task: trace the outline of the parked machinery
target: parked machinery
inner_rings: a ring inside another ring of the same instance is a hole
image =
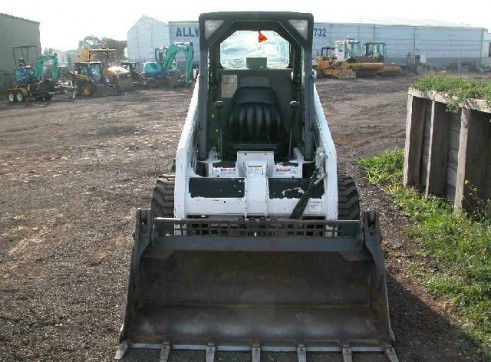
[[[13,56],[18,68],[15,69],[16,77],[16,82],[14,86],[7,90],[7,98],[9,103],[22,102],[31,97],[37,100],[50,100],[53,95],[66,92],[66,89],[58,85],[58,59],[56,54],[52,55],[44,55],[38,56],[37,47],[32,44],[27,46],[18,46],[13,48]],[[30,65],[31,58],[35,57],[34,64]]]
[[[386,58],[386,44],[382,42],[368,42],[364,44],[365,50],[364,56],[368,61],[372,60],[376,63],[383,63],[383,67],[376,71],[377,75],[388,77],[401,75],[402,71],[401,67],[395,64],[388,64],[385,62]]]
[[[386,49],[385,43],[368,42],[364,44],[364,47],[361,46],[360,42],[354,39],[347,38],[345,39],[336,41],[335,54],[339,62],[346,63],[346,66],[353,70],[356,74],[356,78],[372,78],[377,76],[395,76],[401,74],[401,68],[393,64],[384,64]]]
[[[148,87],[157,87],[161,85],[182,86],[191,86],[193,79],[193,64],[192,64],[194,53],[193,44],[190,42],[176,42],[167,47],[155,49],[155,61],[149,62],[145,62],[143,65],[143,70],[141,74],[141,82]],[[185,59],[185,63],[182,69],[175,64],[177,54],[180,52],[184,53]]]
[[[175,165],[170,173],[157,179],[150,208],[137,210],[125,315],[116,359],[122,359],[129,348],[158,348],[161,362],[167,362],[172,349],[204,350],[206,361],[214,361],[216,351],[252,352],[252,361],[260,361],[261,351],[293,352],[304,362],[310,352],[342,352],[345,361],[351,361],[352,353],[383,352],[392,361],[398,361],[393,348],[394,339],[389,319],[385,272],[379,220],[376,211],[367,211],[361,217],[356,186],[350,177],[338,174],[335,148],[312,75],[313,15],[303,13],[278,12],[219,12],[202,14],[199,19],[200,47],[200,71],[176,153]]]
[[[82,53],[88,55],[78,59],[87,59],[87,61],[79,61],[74,64],[74,71],[71,75],[71,79],[74,87],[73,94],[74,97],[79,95],[88,96],[99,96],[116,95],[121,94],[125,91],[133,88],[133,83],[131,77],[131,71],[120,66],[109,66],[109,61],[92,61],[94,54],[103,53],[107,60],[110,52],[114,52],[114,49],[103,49],[90,49]]]
[[[320,77],[329,77],[339,79],[352,79],[356,77],[355,72],[348,66],[346,62],[342,62],[338,61],[335,52],[335,48],[328,46],[326,46],[321,49],[320,55],[313,59],[313,74],[315,78]]]

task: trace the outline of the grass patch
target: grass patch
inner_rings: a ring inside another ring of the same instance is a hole
[[[446,94],[456,98],[447,104],[447,110],[453,112],[457,112],[459,108],[459,103],[468,99],[481,99],[486,100],[488,106],[491,106],[491,81],[487,80],[469,80],[447,75],[430,75],[420,79],[411,86],[413,88],[422,91],[434,91]]]
[[[370,183],[382,185],[384,191],[392,195],[396,204],[413,222],[406,232],[420,245],[417,253],[431,261],[432,268],[413,270],[413,274],[432,292],[449,300],[457,308],[465,330],[481,343],[486,354],[491,358],[491,218],[489,212],[477,213],[472,217],[463,212],[454,212],[446,201],[435,197],[427,198],[421,196],[416,190],[402,187],[403,150],[395,149],[373,157],[364,158],[360,162],[368,177]]]

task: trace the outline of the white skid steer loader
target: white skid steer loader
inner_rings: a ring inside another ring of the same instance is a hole
[[[311,14],[287,12],[218,12],[202,14],[199,19],[200,43],[200,72],[176,154],[175,173],[163,176],[157,180],[150,209],[138,209],[125,316],[116,359],[122,359],[128,348],[160,348],[160,361],[167,361],[172,349],[204,350],[208,361],[213,361],[215,351],[242,351],[251,353],[253,361],[260,362],[260,352],[294,352],[302,362],[310,352],[339,352],[347,362],[355,352],[377,352],[397,362],[389,316],[385,272],[378,216],[372,210],[360,215],[358,195],[352,178],[338,175],[335,148],[312,77],[312,50],[313,18]]]

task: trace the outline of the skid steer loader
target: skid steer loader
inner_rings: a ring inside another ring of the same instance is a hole
[[[130,348],[160,348],[160,361],[167,361],[173,349],[202,350],[207,361],[213,361],[216,351],[241,351],[251,353],[252,361],[259,362],[261,352],[296,352],[299,361],[305,361],[309,352],[338,352],[349,362],[354,352],[375,352],[397,361],[393,346],[394,338],[389,319],[385,272],[378,216],[372,210],[360,215],[358,195],[352,179],[338,174],[335,148],[312,77],[312,50],[313,18],[312,14],[281,12],[219,12],[202,14],[199,19],[200,35],[200,71],[176,153],[175,172],[157,179],[150,208],[137,211],[125,317],[115,358],[121,360]]]

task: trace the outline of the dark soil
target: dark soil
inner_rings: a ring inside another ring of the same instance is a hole
[[[170,169],[193,89],[157,89],[134,91],[121,96],[70,100],[60,95],[50,102],[38,102],[0,106],[0,284],[0,361],[109,361],[113,359],[123,318],[136,207],[149,208],[155,179]],[[363,208],[379,209],[383,232],[392,325],[396,338],[396,350],[401,361],[481,361],[470,340],[461,329],[450,304],[431,295],[407,271],[412,264],[422,262],[413,254],[414,246],[404,231],[407,221],[379,189],[368,184],[356,161],[362,157],[404,145],[407,95],[408,86],[416,79],[403,78],[345,81],[318,79],[317,85],[336,145],[340,172],[353,176],[359,188]],[[204,353],[173,352],[171,361],[205,361]],[[216,359],[220,361],[250,361],[250,353],[219,354]],[[158,361],[158,350],[137,355],[131,351],[127,359]],[[284,354],[262,355],[265,361],[295,361],[297,356]],[[311,354],[308,360],[326,361],[328,357]],[[372,356],[369,360],[385,360],[380,356]]]

